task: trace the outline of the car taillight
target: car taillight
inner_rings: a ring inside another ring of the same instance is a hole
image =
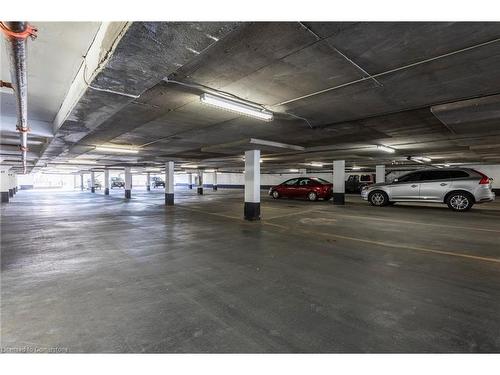
[[[490,182],[488,177],[485,175],[484,174],[479,182],[479,184],[489,184],[489,182]]]
[[[479,183],[479,184],[483,185],[485,184],[489,184],[490,182],[490,178],[484,174],[474,169],[472,170],[477,173],[481,176]]]

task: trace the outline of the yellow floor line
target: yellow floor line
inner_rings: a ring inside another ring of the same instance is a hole
[[[397,220],[367,216],[350,215],[346,215],[338,214],[332,212],[328,212],[328,214],[334,215],[335,218],[340,217],[358,219],[363,219],[377,221],[393,222],[395,223],[412,224],[430,226],[437,226],[456,229],[474,230],[481,231],[500,233],[500,230],[484,228],[473,227],[457,226],[444,224],[434,223],[429,223],[410,221],[401,220]],[[321,213],[326,213],[325,211],[319,210],[314,211]]]
[[[306,233],[336,238],[352,241],[360,242],[386,247],[397,248],[402,249],[400,248],[416,251],[451,256],[471,259],[492,262],[496,263],[500,263],[500,259],[494,258],[477,256],[463,253],[452,252],[433,249],[429,249],[425,248],[400,244],[395,244],[359,238],[328,233],[319,232],[300,229],[294,229],[295,232],[298,231]],[[277,226],[277,225],[270,223],[263,222],[268,225]],[[283,226],[278,226],[282,229],[290,229]]]
[[[282,225],[268,222],[269,218],[261,221],[262,224],[279,228],[283,230],[287,230],[293,233],[300,232],[304,233],[336,238],[353,241],[371,244],[384,247],[389,247],[399,249],[406,249],[414,251],[437,254],[457,257],[490,262],[496,263],[500,263],[500,259],[472,255],[463,253],[459,253],[419,247],[400,244],[395,244],[359,238],[334,234],[307,230],[295,228],[292,231],[290,227]],[[190,208],[178,206],[175,206],[182,209],[215,216],[231,219],[235,219],[246,222],[243,218],[237,217]]]

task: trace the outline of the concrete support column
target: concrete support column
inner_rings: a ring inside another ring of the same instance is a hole
[[[91,171],[91,192],[94,193],[95,193],[95,172],[93,171]]]
[[[218,187],[217,180],[217,171],[216,169],[213,173],[213,190],[216,191],[217,191]]]
[[[203,195],[203,172],[204,171],[200,170],[198,172],[198,180],[197,191],[198,195]]]
[[[0,199],[2,203],[8,203],[10,199],[9,188],[9,175],[8,170],[1,170],[0,173]]]
[[[260,220],[260,150],[251,150],[245,152],[245,195],[244,210],[244,218],[251,221]]]
[[[132,182],[132,178],[131,169],[130,167],[126,167],[124,168],[125,176],[125,197],[126,199],[130,199],[131,198]]]
[[[147,191],[150,191],[151,187],[151,179],[150,172],[147,172],[146,177],[147,177],[146,179]]]
[[[165,164],[165,205],[169,206],[174,204],[174,161],[170,161]]]
[[[384,183],[385,181],[385,165],[377,165],[376,168],[376,183]]]
[[[14,195],[14,173],[9,173],[9,177],[8,181],[9,185],[9,196],[11,199]]]
[[[84,175],[82,172],[80,175],[80,188],[82,192],[84,189]]]
[[[14,179],[15,186],[14,188],[14,192],[17,193],[18,191],[18,176],[19,175],[15,174]]]
[[[105,195],[109,195],[110,182],[109,175],[109,171],[110,170],[106,169],[104,171],[104,193]]]
[[[333,204],[340,205],[345,205],[345,160],[337,160],[333,162]]]
[[[193,189],[193,175],[190,171],[188,174],[188,185],[189,189]]]
[[[77,176],[76,174],[72,175],[74,176],[73,183],[74,181],[74,189],[76,189],[78,187]]]

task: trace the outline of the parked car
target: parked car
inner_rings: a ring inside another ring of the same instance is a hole
[[[401,176],[388,183],[379,183],[365,187],[362,191],[361,195],[364,200],[368,200],[373,206],[384,206],[400,202],[435,202],[447,204],[449,208],[455,211],[467,211],[475,204],[494,201],[495,197],[491,184],[491,179],[481,172],[468,168],[443,168],[441,169],[428,169],[411,172]]]
[[[369,173],[357,173],[349,172],[347,178],[345,182],[345,191],[351,193],[359,193],[364,187],[375,183],[375,179],[376,175]]]
[[[298,178],[293,178],[270,188],[269,193],[274,199],[278,199],[282,197],[293,198],[306,198],[311,201],[315,201],[321,198],[328,201],[332,196],[332,190],[333,184],[320,178],[312,177],[302,177]]]
[[[151,187],[154,188],[162,187],[165,188],[165,182],[159,177],[152,177],[151,180]]]
[[[95,180],[94,183],[94,187],[97,191],[98,188],[99,190],[102,189],[102,185],[99,180]],[[92,186],[92,184],[91,179],[88,179],[87,182],[87,190],[90,190]]]
[[[125,187],[125,183],[123,179],[120,177],[112,177],[111,180],[110,188],[112,189],[116,187],[119,188],[123,188]]]

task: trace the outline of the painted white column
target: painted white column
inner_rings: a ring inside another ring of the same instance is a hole
[[[8,170],[0,170],[0,188],[1,202],[4,203],[8,203],[10,199],[9,188],[9,174]]]
[[[174,170],[175,166],[173,161],[170,161],[165,164],[165,205],[169,206],[174,205]]]
[[[17,193],[18,191],[18,176],[19,175],[15,174],[14,179],[14,192]]]
[[[105,195],[109,195],[110,182],[109,175],[109,171],[110,170],[106,169],[104,171],[104,193]]]
[[[345,160],[337,160],[333,162],[333,204],[341,205],[345,204]]]
[[[203,172],[204,171],[200,170],[198,172],[198,179],[197,192],[199,195],[203,195]]]
[[[74,189],[76,189],[78,187],[77,176],[76,174],[73,175],[74,177],[73,181],[74,185]]]
[[[188,174],[188,188],[191,189],[193,188],[193,175],[190,171]]]
[[[147,172],[146,177],[146,185],[147,191],[150,191],[151,187],[151,179],[150,172]]]
[[[14,194],[14,175],[16,175],[12,172],[10,173],[9,174],[9,192],[10,198],[13,198]]]
[[[244,218],[247,220],[260,220],[260,150],[251,150],[245,152],[245,186]]]
[[[131,198],[132,182],[132,178],[131,167],[126,167],[124,168],[125,180],[125,198],[129,199]]]
[[[217,171],[216,169],[213,173],[213,190],[216,191],[217,191],[218,187],[217,178]]]
[[[91,192],[94,193],[95,193],[95,172],[93,171],[91,171]]]
[[[385,165],[377,165],[376,168],[376,183],[384,183],[385,181]]]
[[[80,188],[82,192],[84,189],[84,175],[82,172],[80,175]]]

